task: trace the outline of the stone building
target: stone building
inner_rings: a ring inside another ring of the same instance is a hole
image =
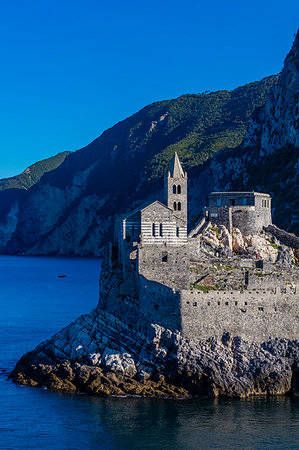
[[[251,340],[256,338],[265,339],[270,336],[294,338],[298,331],[298,325],[295,319],[299,313],[298,306],[299,288],[291,281],[286,282],[283,278],[265,280],[260,288],[248,289],[246,282],[236,290],[222,290],[213,285],[212,289],[199,290],[190,285],[190,245],[208,222],[224,224],[231,233],[233,227],[239,228],[243,234],[256,233],[271,224],[271,195],[254,192],[213,192],[209,197],[209,204],[206,210],[206,216],[187,237],[187,174],[183,170],[177,154],[175,154],[164,180],[164,203],[156,201],[144,205],[116,219],[115,230],[115,240],[117,244],[118,261],[123,271],[122,275],[123,281],[119,293],[108,308],[126,312],[128,301],[132,307],[129,320],[143,322],[148,320],[174,330],[180,331],[184,337],[194,339],[205,339],[212,335],[221,337],[224,330]],[[263,273],[257,273],[257,280],[262,281]]]
[[[253,234],[272,224],[271,211],[271,199],[270,194],[254,192],[212,192],[209,196],[209,203],[206,212],[209,220],[214,223],[225,225],[231,234],[233,227],[239,228],[243,235]]]

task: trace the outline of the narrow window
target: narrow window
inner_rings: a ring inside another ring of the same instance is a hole
[[[168,260],[168,256],[167,252],[162,252],[162,262],[167,262]]]
[[[178,202],[178,211],[181,211],[181,202]]]
[[[177,205],[175,201],[173,204],[173,208],[175,212],[177,209]]]
[[[173,194],[176,194],[176,185],[173,185]]]
[[[163,235],[163,230],[162,223],[160,223],[159,230],[159,234],[161,238]]]
[[[177,193],[180,194],[181,194],[181,185],[178,185],[177,188]]]
[[[176,237],[179,237],[179,227],[176,227]]]
[[[153,223],[152,226],[152,236],[154,236],[155,238],[156,232],[155,227],[155,223]]]
[[[235,199],[230,199],[231,203],[231,206],[235,206]]]

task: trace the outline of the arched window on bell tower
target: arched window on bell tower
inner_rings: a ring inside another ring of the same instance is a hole
[[[177,209],[179,211],[181,211],[181,202],[178,202]]]
[[[181,185],[178,185],[177,188],[177,194],[181,194]]]
[[[177,192],[176,185],[173,185],[173,194],[176,194]]]
[[[173,204],[173,210],[176,211],[177,209],[177,204],[175,201]]]

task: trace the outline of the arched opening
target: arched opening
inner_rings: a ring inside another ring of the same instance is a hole
[[[181,202],[178,202],[178,209],[177,207],[178,211],[181,211]]]
[[[155,223],[153,223],[152,226],[152,236],[156,237],[155,236],[156,232],[155,226]]]
[[[159,228],[159,234],[161,238],[163,235],[163,227],[161,222]]]
[[[173,194],[176,194],[177,191],[176,186],[177,185],[173,185]]]
[[[174,211],[178,210],[177,209],[177,203],[175,202],[174,201],[173,206]]]
[[[176,227],[176,237],[179,237],[179,227]]]
[[[177,194],[181,194],[181,185],[178,185],[177,188]]]

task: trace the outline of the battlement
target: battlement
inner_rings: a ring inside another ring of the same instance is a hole
[[[225,330],[236,336],[240,336],[248,341],[263,341],[270,337],[298,339],[299,295],[298,286],[287,286],[283,288],[273,288],[273,290],[241,291],[215,291],[206,293],[186,290],[181,292],[182,335],[194,340],[203,340],[213,336],[220,338]]]

